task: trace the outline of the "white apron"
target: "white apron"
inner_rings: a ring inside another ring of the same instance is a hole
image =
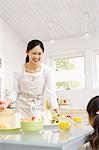
[[[45,86],[46,82],[45,84],[44,74],[42,70],[44,69],[42,69],[43,65],[40,72],[33,73],[29,73],[25,72],[25,68],[23,67],[21,76],[20,77],[18,81],[18,83],[20,91],[18,94],[18,96],[16,102],[16,106],[15,111],[16,111],[21,113],[21,117],[24,118],[32,117],[33,113],[35,113],[35,110],[40,109],[44,109],[45,105],[45,101],[44,101],[43,97]]]

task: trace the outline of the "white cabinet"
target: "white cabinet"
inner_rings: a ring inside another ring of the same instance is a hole
[[[0,56],[0,99],[4,98],[3,97],[3,57]]]

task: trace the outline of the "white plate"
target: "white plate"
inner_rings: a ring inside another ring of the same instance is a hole
[[[58,124],[44,124],[44,126],[58,126]]]

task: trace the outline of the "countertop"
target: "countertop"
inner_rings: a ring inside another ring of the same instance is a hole
[[[22,129],[16,130],[0,131],[0,150],[2,149],[5,150],[41,150],[55,150],[55,149],[59,150],[63,150],[67,149],[68,150],[76,150],[78,146],[84,142],[86,136],[90,134],[93,130],[91,126],[87,124],[83,124],[83,123],[81,124],[77,124],[73,125],[73,127],[68,131],[64,131],[60,130],[58,126],[54,125],[48,125],[44,126],[43,130],[39,131],[41,132],[36,132],[26,133],[21,130]]]

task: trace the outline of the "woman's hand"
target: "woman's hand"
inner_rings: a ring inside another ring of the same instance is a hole
[[[58,114],[59,116],[60,114],[60,110],[58,109],[54,109],[54,112]]]
[[[12,104],[12,99],[10,99],[8,98],[5,103],[6,108],[11,108]]]
[[[7,108],[11,108],[12,104],[12,100],[11,99],[7,99],[6,102],[0,100],[0,110],[6,109]]]

